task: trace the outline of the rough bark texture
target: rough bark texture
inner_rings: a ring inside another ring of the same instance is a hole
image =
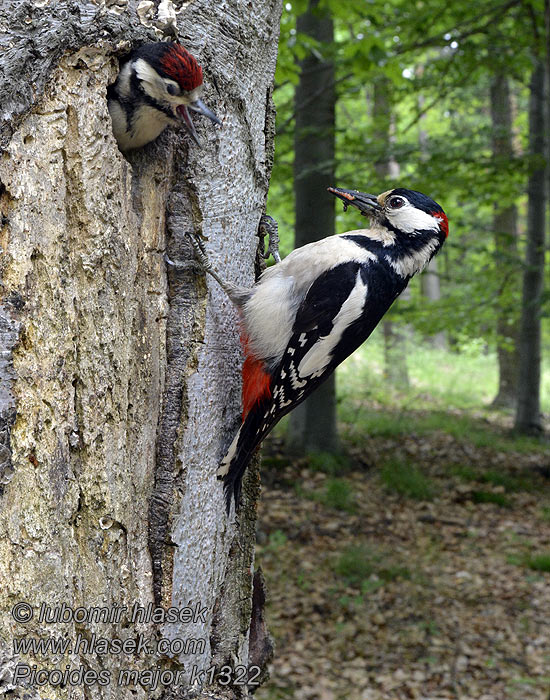
[[[518,254],[517,207],[513,204],[503,209],[499,206],[495,207],[493,223],[495,246],[495,262],[500,272],[502,281],[497,306],[497,352],[499,375],[499,381],[497,394],[493,401],[493,407],[515,408],[517,399],[518,375],[518,351],[517,347],[518,325],[518,316],[508,299],[510,292],[518,283],[518,270],[516,264]],[[490,90],[490,95],[492,126],[492,151],[496,162],[512,158],[513,153],[512,109],[508,78],[502,72],[493,77]]]
[[[277,51],[280,0],[253,5],[241,0],[183,2],[178,21],[181,41],[198,57],[205,71],[205,99],[223,121],[221,128],[197,124],[205,148],[198,150],[184,135],[170,132],[126,161],[116,147],[106,106],[106,88],[118,71],[116,55],[137,43],[159,38],[139,24],[134,2],[5,2],[0,12],[1,121],[0,196],[2,268],[0,431],[0,694],[13,690],[13,698],[186,698],[193,669],[248,663],[248,642],[252,611],[252,578],[257,472],[251,469],[238,522],[225,516],[222,488],[215,478],[217,464],[232,436],[240,411],[240,354],[236,313],[219,289],[193,271],[167,274],[163,251],[179,259],[192,256],[182,236],[186,230],[202,230],[213,261],[226,278],[245,284],[253,282],[258,222],[265,203],[273,153],[271,87]],[[74,643],[80,634],[82,639],[134,639],[141,634],[154,651],[130,654],[97,652],[14,654],[13,639],[62,637]],[[83,669],[109,674],[109,684],[49,684],[34,690],[12,681],[16,663],[36,664],[39,669]],[[127,606],[117,622],[40,622],[40,604],[57,608]],[[131,622],[133,604],[198,609],[193,621],[159,624],[154,620]],[[179,689],[169,682],[118,683],[121,669],[181,672]],[[22,600],[34,609],[34,619],[18,623],[9,611]],[[163,654],[153,646],[160,636],[177,642]],[[224,691],[226,697],[242,695],[242,686]],[[218,698],[219,689],[204,695]]]
[[[301,73],[295,96],[296,112],[294,183],[296,201],[295,245],[298,247],[334,234],[334,201],[326,192],[326,188],[334,184],[335,138],[335,109],[334,66],[331,60],[312,54],[301,62]],[[317,391],[291,413],[289,424],[289,446],[299,451],[315,450],[320,451],[337,449],[335,381],[333,374]],[[328,44],[333,41],[333,23],[328,10],[320,10],[318,0],[310,0],[307,12],[297,18],[297,31],[304,33],[323,43]]]
[[[546,190],[545,169],[545,159],[540,156],[545,153],[544,82],[544,63],[540,59],[536,64],[532,75],[530,87],[529,124],[530,154],[538,160],[530,174],[528,184],[528,204],[527,237],[519,343],[519,371],[518,402],[515,425],[516,429],[524,433],[540,433],[542,429],[540,408],[541,349],[541,309],[544,281],[545,217]]]

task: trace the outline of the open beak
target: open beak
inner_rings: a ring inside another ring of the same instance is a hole
[[[202,145],[200,141],[191,118],[191,112],[198,112],[199,114],[203,114],[216,124],[221,124],[221,122],[215,114],[209,110],[202,100],[196,100],[189,105],[178,105],[176,112],[185,125],[185,127],[190,134],[197,145],[202,149]]]
[[[213,123],[221,125],[221,122],[215,114],[205,106],[206,105],[199,99],[188,105],[179,105],[176,110],[178,115],[182,120],[187,130],[199,147],[203,147],[196,132],[191,116],[190,111],[196,112],[202,114],[210,119]]]
[[[344,211],[346,211],[348,206],[352,205],[358,208],[364,216],[375,217],[382,211],[381,207],[376,196],[353,190],[349,190],[338,188],[329,187],[327,190],[343,201],[344,205]]]

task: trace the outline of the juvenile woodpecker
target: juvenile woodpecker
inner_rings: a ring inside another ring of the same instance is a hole
[[[203,82],[202,68],[191,54],[180,44],[172,42],[158,42],[144,45],[134,50],[124,62],[116,80],[108,89],[108,107],[113,125],[113,131],[120,149],[124,151],[141,147],[157,138],[167,126],[183,124],[197,144],[201,145],[191,118],[191,112],[201,113],[217,124],[222,124],[214,113],[207,108],[200,98]]]
[[[448,220],[442,208],[425,194],[399,187],[377,196],[350,190],[329,188],[330,192],[343,200],[345,206],[354,205],[371,220],[371,227],[329,237],[294,250],[280,263],[265,270],[256,284],[250,289],[227,284],[213,271],[199,239],[192,238],[197,256],[203,268],[215,277],[238,308],[242,321],[242,341],[245,357],[242,373],[242,423],[217,473],[224,481],[228,514],[233,496],[238,506],[243,474],[257,447],[280,419],[308,396],[352,353],[367,339],[396,298],[414,275],[423,269],[442,246],[448,234]]]

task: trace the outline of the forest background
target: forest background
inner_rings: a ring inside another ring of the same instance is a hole
[[[274,95],[278,111],[275,167],[270,190],[269,210],[280,221],[286,253],[294,246],[290,233],[296,228],[296,244],[365,225],[356,212],[344,214],[324,189],[333,185],[378,193],[400,185],[425,192],[441,204],[450,218],[450,235],[445,249],[426,274],[412,281],[409,293],[398,301],[383,328],[383,373],[403,388],[414,384],[437,394],[441,383],[438,371],[443,363],[455,389],[467,388],[462,398],[471,408],[491,404],[515,411],[515,425],[521,432],[541,432],[540,397],[547,412],[550,384],[547,363],[549,345],[548,292],[543,291],[547,257],[548,142],[544,139],[548,83],[548,8],[541,2],[484,2],[475,4],[426,2],[295,2],[285,4]],[[415,354],[421,353],[424,376],[414,369]],[[423,355],[426,344],[444,351],[442,355]],[[372,341],[362,353],[376,354]]]
[[[400,186],[423,191],[443,206],[450,221],[450,235],[440,255],[397,301],[371,338],[338,369],[335,380],[287,418],[264,450],[257,554],[270,588],[268,622],[277,643],[270,681],[258,694],[263,699],[382,700],[400,698],[548,699],[550,631],[543,612],[550,600],[550,468],[548,438],[550,402],[549,241],[550,5],[547,1],[478,2],[301,0],[284,5],[274,97],[277,107],[276,154],[267,211],[279,220],[284,255],[297,245],[367,224],[352,207],[345,213],[325,190],[330,185],[375,193]]]

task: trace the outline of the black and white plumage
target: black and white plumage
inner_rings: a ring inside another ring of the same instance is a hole
[[[139,148],[156,139],[167,126],[183,125],[199,146],[201,145],[191,118],[191,112],[201,113],[217,124],[221,123],[214,113],[209,110],[200,98],[203,82],[202,68],[188,51],[176,42],[157,42],[144,45],[134,50],[123,63],[116,81],[108,89],[108,106],[113,125],[113,131],[121,151]]]
[[[217,475],[225,481],[228,513],[233,495],[238,505],[243,473],[258,446],[279,420],[315,390],[338,366],[366,340],[413,275],[422,270],[442,246],[448,233],[447,217],[440,206],[430,198],[418,192],[400,188],[375,196],[349,190],[330,188],[346,205],[353,204],[371,219],[371,228],[350,231],[309,244],[295,250],[280,263],[266,270],[251,290],[227,285],[213,272],[240,311],[245,359],[243,367],[243,413],[242,424],[220,465]],[[212,273],[207,259],[199,250],[198,256],[206,270]]]

